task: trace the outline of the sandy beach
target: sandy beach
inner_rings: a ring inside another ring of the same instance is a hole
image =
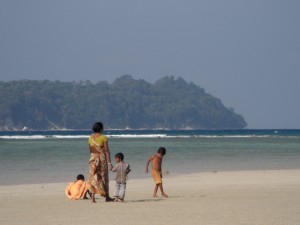
[[[98,196],[94,205],[90,200],[68,200],[63,192],[68,183],[58,183],[0,186],[0,225],[80,225],[84,224],[89,225],[99,224],[112,225],[120,224],[127,225],[164,225],[168,224],[189,225],[197,224],[210,225],[293,225],[300,224],[300,170],[272,170],[268,171],[241,171],[219,172],[208,172],[177,176],[168,175],[164,177],[164,187],[170,198],[152,198],[153,182],[151,178],[143,179],[129,180],[127,186],[126,203],[104,202],[103,198]],[[115,181],[111,181],[110,188],[111,195],[113,195]]]

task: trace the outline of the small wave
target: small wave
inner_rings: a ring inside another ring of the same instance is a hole
[[[122,138],[126,139],[135,138],[208,138],[212,139],[227,138],[281,138],[300,138],[300,136],[292,136],[270,135],[179,135],[157,134],[107,134],[106,136],[109,138],[118,138],[122,139]],[[0,136],[0,139],[5,139],[26,140],[51,139],[86,139],[90,136],[88,135],[3,135],[5,136]]]
[[[168,134],[120,134],[118,135],[107,135],[107,137],[112,138],[163,138],[170,137],[166,135]]]
[[[12,136],[0,136],[0,139],[85,139],[89,137],[89,135],[25,135],[14,135]],[[116,135],[118,134],[114,135],[106,135],[107,137],[112,138],[164,138],[169,137],[165,134],[124,134]]]
[[[46,137],[47,136],[41,135],[36,135],[24,136],[18,135],[15,135],[11,136],[0,136],[0,139],[45,139]]]
[[[272,137],[269,135],[197,135],[194,137],[205,138],[261,138]]]
[[[51,136],[52,138],[65,139],[76,139],[87,138],[90,136],[86,135],[55,135]]]

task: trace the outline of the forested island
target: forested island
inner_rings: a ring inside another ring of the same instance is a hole
[[[153,84],[149,83],[142,79],[138,80],[134,79],[129,75],[123,75],[110,84],[105,81],[94,83],[89,81],[69,82],[42,80],[23,80],[4,82],[0,82],[0,130],[20,130],[24,129],[37,130],[64,129],[89,129],[95,121],[102,121],[107,129],[241,129],[247,126],[245,119],[231,108],[225,107],[219,99],[209,94],[202,88],[192,83],[187,83],[183,78],[166,77],[159,79]]]

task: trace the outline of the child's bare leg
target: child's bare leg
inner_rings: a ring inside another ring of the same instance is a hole
[[[156,184],[154,189],[153,196],[153,197],[157,197],[158,186],[160,185]]]
[[[91,199],[92,197],[92,196],[89,190],[87,190],[84,195],[83,198],[84,199],[88,199],[87,196],[88,193]]]
[[[160,185],[159,183],[159,187],[161,192],[162,197],[166,197],[167,199],[168,195],[164,192],[162,182]]]
[[[83,197],[83,199],[88,199],[86,195],[87,195],[87,192],[86,192]]]

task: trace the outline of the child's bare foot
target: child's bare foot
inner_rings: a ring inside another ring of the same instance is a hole
[[[168,198],[168,195],[164,193],[163,192],[162,197]]]
[[[153,198],[158,198],[158,196],[157,195],[153,195]]]
[[[124,199],[117,197],[115,197],[114,200],[114,202],[124,202]]]

